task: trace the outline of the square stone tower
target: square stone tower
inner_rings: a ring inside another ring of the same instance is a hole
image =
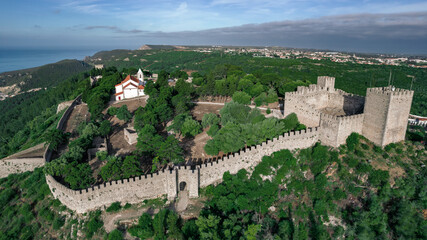
[[[328,91],[333,91],[334,89],[335,81],[335,77],[323,76],[318,76],[317,81],[317,86],[322,87],[328,89]]]
[[[404,140],[406,132],[408,119],[414,92],[389,86],[390,87],[374,88],[368,88],[366,96],[364,110],[364,119],[363,123],[362,134],[371,141],[380,146],[384,146],[396,142]]]

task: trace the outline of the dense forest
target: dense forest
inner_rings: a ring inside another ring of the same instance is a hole
[[[46,88],[53,87],[64,81],[70,77],[79,73],[84,72],[89,70],[93,67],[83,61],[73,60],[63,60],[56,63],[49,64],[34,68],[20,70],[2,73],[0,75],[0,86],[9,86],[17,83],[21,91],[25,91],[36,88]]]

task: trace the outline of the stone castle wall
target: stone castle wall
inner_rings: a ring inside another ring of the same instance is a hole
[[[217,160],[216,161],[200,165],[200,187],[204,187],[222,181],[222,177],[225,172],[228,171],[232,174],[236,174],[241,169],[245,169],[249,171],[261,161],[263,156],[270,155],[274,152],[284,149],[292,150],[305,148],[313,146],[318,140],[318,128],[310,128],[310,129],[294,132],[287,133],[271,140],[262,143],[262,144],[250,147]]]
[[[0,160],[0,178],[2,178],[6,177],[10,174],[21,173],[29,171],[33,171],[34,169],[39,167],[44,166],[45,162],[44,158],[40,157],[35,157],[37,158],[24,158],[8,159],[4,159]]]
[[[287,133],[259,145],[247,148],[238,152],[206,164],[191,166],[176,166],[171,170],[167,170],[143,176],[116,181],[113,181],[82,190],[71,190],[57,181],[51,176],[46,176],[46,180],[55,198],[59,199],[67,207],[79,213],[83,213],[100,207],[107,206],[116,201],[122,202],[135,203],[148,199],[166,196],[170,199],[176,198],[179,188],[180,183],[185,182],[186,188],[189,192],[189,197],[197,197],[199,192],[199,188],[220,182],[224,173],[228,171],[233,174],[243,168],[249,170],[260,162],[263,156],[272,154],[274,152],[283,149],[307,148],[315,144],[318,140],[318,128]]]
[[[347,137],[353,132],[362,134],[377,145],[384,146],[390,143],[397,142],[404,140],[406,131],[408,118],[413,96],[413,91],[398,89],[391,86],[379,88],[371,88],[367,89],[366,98],[361,96],[350,94],[338,89],[334,89],[334,83],[335,79],[331,77],[318,77],[318,81],[317,85],[312,84],[309,87],[299,86],[296,92],[285,93],[284,117],[292,113],[296,113],[301,123],[311,127],[320,126],[321,129],[319,139],[326,145],[336,147],[344,143]]]
[[[322,143],[329,146],[336,147],[340,145],[345,143],[348,136],[353,132],[357,133],[362,134],[362,130],[364,117],[364,114],[353,115],[349,116],[336,116],[325,114],[321,114],[320,133],[321,131],[319,138]]]

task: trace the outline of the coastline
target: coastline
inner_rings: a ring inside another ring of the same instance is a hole
[[[0,74],[3,74],[9,72],[24,70],[34,68],[68,59],[75,59],[81,61],[87,56],[91,56],[101,50],[81,50],[59,49],[39,49],[41,50],[33,49],[0,49]]]

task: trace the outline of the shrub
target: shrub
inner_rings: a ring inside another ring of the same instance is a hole
[[[128,203],[126,203],[123,208],[126,209],[128,209],[132,207],[132,204]]]
[[[116,107],[110,107],[109,109],[108,107],[107,113],[111,116],[115,116],[117,114],[118,108]]]
[[[271,114],[271,109],[269,107],[266,111],[267,114]]]
[[[349,157],[347,157],[343,160],[347,163],[348,167],[353,168],[357,166],[358,164],[358,160],[356,158],[348,156]]]
[[[388,182],[389,178],[389,173],[388,171],[378,170],[373,170],[369,176],[368,180],[372,185],[377,186],[381,185],[387,182]]]
[[[382,153],[383,152],[382,148],[378,146],[374,146],[374,151],[377,153]]]
[[[56,216],[54,220],[52,225],[53,229],[57,230],[61,228],[64,225],[65,221],[64,217],[62,216]]]
[[[100,220],[101,211],[99,210],[90,213],[89,219],[86,223],[84,229],[85,234],[86,232],[86,237],[89,239],[104,225],[101,219]]]
[[[120,202],[115,202],[111,204],[106,210],[108,212],[115,212],[120,210],[121,209],[121,205]]]
[[[345,192],[338,188],[334,190],[333,195],[333,196],[335,200],[345,199],[347,196]]]
[[[96,157],[101,161],[103,161],[107,159],[108,153],[105,151],[100,151],[96,152]]]
[[[108,234],[108,240],[122,240],[123,238],[122,233],[117,229],[114,230]]]
[[[361,144],[361,145],[364,150],[368,150],[369,148],[370,147],[366,144]]]
[[[349,151],[354,151],[355,149],[358,145],[360,140],[359,139],[359,134],[352,132],[346,140],[347,148],[348,146]]]

